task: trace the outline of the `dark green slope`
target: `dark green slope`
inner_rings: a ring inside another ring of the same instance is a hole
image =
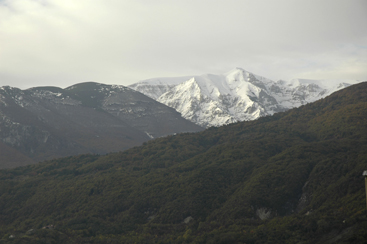
[[[367,83],[362,83],[347,88],[317,102],[255,121],[238,123],[193,134],[183,134],[157,139],[123,152],[105,156],[85,155],[60,159],[35,165],[0,171],[0,235],[4,243],[11,241],[20,243],[48,241],[63,243],[191,243],[363,243],[367,242],[364,181],[362,173],[367,167]],[[49,224],[55,225],[56,229],[46,230],[40,229]],[[35,229],[30,233],[25,233],[30,229]],[[8,238],[12,233],[16,238]]]

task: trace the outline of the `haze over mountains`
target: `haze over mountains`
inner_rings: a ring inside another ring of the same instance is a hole
[[[316,80],[294,79],[290,81],[286,81],[280,80],[276,82],[261,76],[252,73],[240,68],[236,68],[226,73],[219,75],[208,74],[190,77],[158,78],[146,80],[128,86],[164,104],[177,110],[185,118],[203,127],[218,126],[235,122],[252,120],[303,105],[307,103],[313,102],[357,82],[352,80]]]
[[[131,147],[139,145],[150,139],[183,132],[194,132],[202,130],[202,128],[182,118],[178,112],[146,96],[127,87],[106,85],[91,82],[78,84],[64,89],[53,87],[39,87],[25,90],[9,87],[0,87],[0,168],[19,166],[57,157],[74,155],[84,153],[94,153],[103,154],[111,152],[124,150]]]

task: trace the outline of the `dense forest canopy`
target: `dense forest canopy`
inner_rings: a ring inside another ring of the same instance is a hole
[[[33,165],[0,171],[0,243],[231,243],[367,243],[366,200],[362,172],[367,169],[367,83],[361,83],[342,90],[320,101],[254,121],[237,123],[196,133],[185,133],[153,140],[123,152],[106,155],[83,155],[53,160]]]

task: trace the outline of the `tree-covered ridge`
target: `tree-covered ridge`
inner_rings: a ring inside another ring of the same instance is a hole
[[[367,165],[367,83],[362,83],[345,89],[315,103],[254,121],[238,123],[193,134],[180,134],[150,141],[127,151],[104,156],[84,155],[53,160],[35,165],[0,171],[0,235],[4,243],[11,241],[20,243],[50,241],[65,243],[235,243],[365,243],[367,239],[366,229],[364,180],[362,174]],[[52,224],[54,228],[45,230],[41,228]]]

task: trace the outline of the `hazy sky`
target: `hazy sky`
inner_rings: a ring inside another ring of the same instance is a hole
[[[162,77],[225,73],[236,67],[241,67],[256,74],[275,80],[297,78],[322,79],[346,79],[367,80],[367,0],[194,0],[19,0],[0,0],[0,86],[8,85],[23,88],[48,85],[63,87],[86,81],[93,81],[108,84],[128,85],[144,79]]]

